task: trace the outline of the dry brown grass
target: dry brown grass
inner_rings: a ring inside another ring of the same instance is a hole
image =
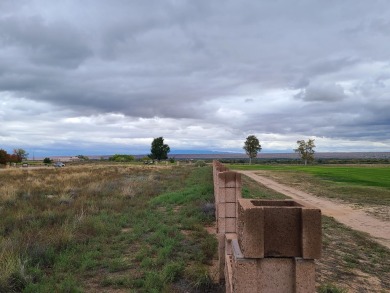
[[[162,184],[158,184],[159,172],[171,168],[167,167],[123,165],[108,165],[101,165],[75,166],[57,169],[51,168],[29,169],[10,169],[2,170],[0,174],[1,183],[0,190],[0,292],[18,292],[23,284],[29,281],[24,272],[24,265],[27,260],[31,268],[35,266],[40,267],[40,271],[52,268],[55,255],[67,247],[86,242],[92,237],[112,233],[115,229],[120,230],[120,223],[114,228],[107,229],[106,224],[100,215],[110,212],[119,213],[123,210],[124,204],[130,200],[137,200],[137,195],[150,196],[158,193],[163,189]]]
[[[208,276],[204,275],[208,260],[215,249],[214,238],[202,232],[204,223],[210,221],[202,212],[201,205],[213,199],[211,169],[176,166],[153,166],[99,163],[80,166],[68,166],[61,168],[7,169],[0,172],[1,187],[0,194],[0,292],[95,292],[116,292],[134,290],[138,292],[158,292],[176,285],[191,292],[205,286],[211,286]],[[181,229],[197,231],[184,238]],[[191,269],[184,269],[190,264]]]

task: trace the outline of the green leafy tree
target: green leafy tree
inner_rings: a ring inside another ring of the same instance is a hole
[[[258,152],[260,152],[262,148],[259,141],[255,135],[251,135],[247,137],[243,148],[246,152],[249,158],[249,164],[251,164],[252,158],[258,157],[257,156]]]
[[[52,162],[52,160],[50,158],[46,157],[45,159],[44,157],[43,163],[46,164],[51,164]]]
[[[306,142],[305,140],[298,140],[297,142],[298,146],[294,151],[299,154],[305,165],[307,165],[307,163],[313,161],[314,159],[314,152],[315,154],[314,148],[316,147],[314,143],[314,139],[310,139]]]
[[[168,154],[170,151],[170,147],[166,144],[164,144],[164,140],[163,137],[159,137],[154,139],[151,145],[151,154],[148,156],[152,159],[155,160],[155,159],[159,161],[168,158]]]
[[[13,152],[16,157],[18,162],[22,162],[23,160],[27,160],[29,154],[23,149],[19,148],[20,149],[14,149]]]

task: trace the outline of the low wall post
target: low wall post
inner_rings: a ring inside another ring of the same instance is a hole
[[[315,292],[315,260],[321,257],[321,210],[305,205],[293,200],[273,200],[245,199],[241,198],[241,177],[239,173],[228,171],[221,163],[213,161],[213,172],[216,212],[220,280],[225,279],[226,287],[226,292],[246,293],[255,292],[272,293],[276,292],[285,293],[310,293]]]

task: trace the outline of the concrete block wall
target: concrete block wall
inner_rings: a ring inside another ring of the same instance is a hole
[[[237,199],[241,197],[241,174],[228,170],[225,166],[215,160],[213,163],[213,171],[214,189],[216,213],[217,232],[219,261],[219,279],[222,280],[225,278],[225,234],[236,233],[236,229],[237,225],[236,221],[237,217]]]
[[[300,257],[306,259],[317,259],[321,257],[321,211],[316,208],[305,206],[293,200],[274,200],[244,199],[240,198],[238,201],[238,217],[237,222],[238,232],[238,237],[241,250],[246,258],[283,257]]]
[[[283,293],[296,292],[300,293],[315,292],[315,264],[314,259],[319,258],[321,254],[321,210],[306,206],[292,200],[265,200],[241,199],[241,179],[240,174],[230,171],[219,162],[214,161],[213,166],[214,189],[215,195],[219,260],[220,280],[225,279],[226,287],[226,292],[263,292],[268,293],[279,292]]]
[[[270,258],[245,258],[240,249],[237,239],[233,239],[231,244],[233,253],[229,256],[230,262],[227,266],[231,272],[230,281],[227,276],[225,280],[230,282],[226,287],[226,292],[245,293],[254,293],[258,292],[275,293],[315,293],[315,263],[313,259],[294,258],[290,257]]]

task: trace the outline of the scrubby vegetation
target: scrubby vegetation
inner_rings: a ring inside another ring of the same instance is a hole
[[[18,170],[8,170],[1,173],[0,206],[0,292],[102,292],[121,288],[138,292],[183,291],[206,290],[214,287],[208,274],[208,266],[216,250],[216,239],[207,233],[203,226],[211,223],[214,219],[202,211],[202,205],[213,201],[213,188],[210,168],[106,165],[71,167],[60,169]]]
[[[134,156],[130,155],[122,154],[116,154],[110,157],[109,156],[109,161],[120,162],[131,162],[135,160]]]
[[[195,166],[199,167],[203,167],[206,166],[206,162],[203,160],[198,160],[195,162]]]

